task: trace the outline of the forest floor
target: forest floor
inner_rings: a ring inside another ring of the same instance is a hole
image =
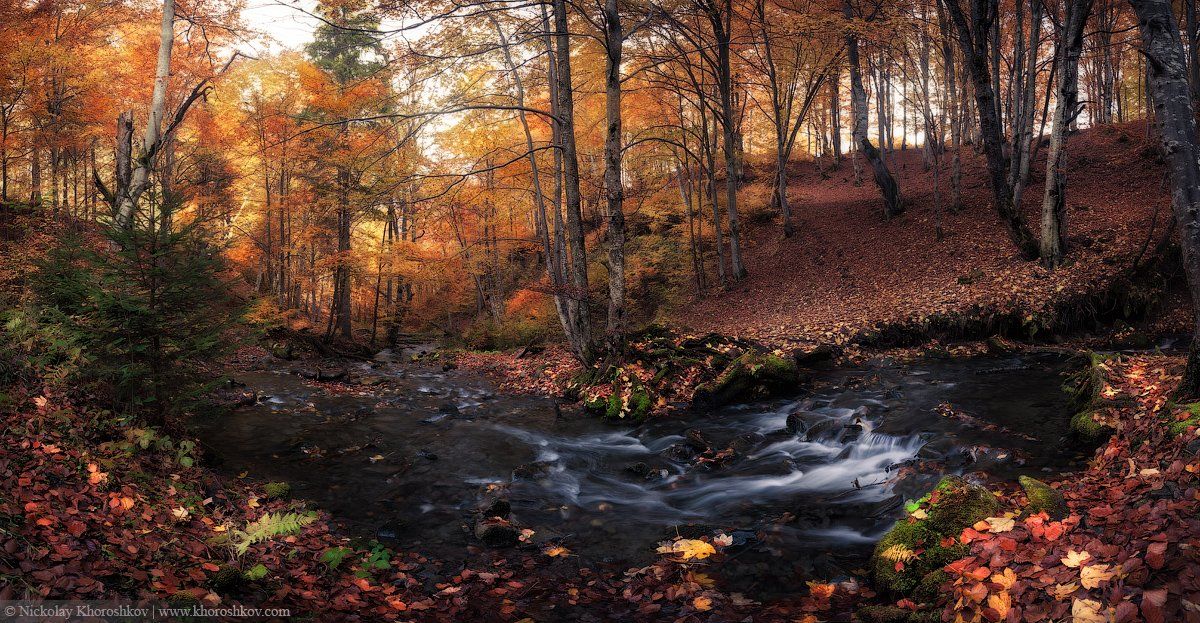
[[[1056,305],[1103,292],[1117,277],[1151,255],[1171,224],[1170,199],[1156,145],[1146,137],[1145,125],[1140,122],[1082,131],[1070,138],[1067,202],[1069,251],[1066,266],[1052,271],[1020,258],[995,213],[982,156],[963,149],[962,209],[941,214],[945,240],[936,240],[932,172],[923,170],[920,150],[897,151],[891,163],[908,209],[899,218],[883,221],[878,191],[869,177],[856,186],[850,161],[822,175],[811,163],[797,163],[791,173],[791,203],[796,214],[797,234],[785,240],[776,224],[748,226],[743,238],[748,278],[725,291],[714,291],[675,316],[676,322],[695,331],[746,337],[777,346],[808,343],[848,344],[870,338],[890,327],[926,325],[940,318],[983,319],[1015,316],[1031,327],[1038,323],[1051,324]],[[1045,149],[1041,151],[1021,208],[1035,231],[1040,221]],[[941,182],[943,206],[949,206],[949,162],[945,162]]]

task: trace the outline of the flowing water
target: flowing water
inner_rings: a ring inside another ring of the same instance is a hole
[[[632,564],[650,558],[658,541],[677,535],[728,533],[735,539],[734,560],[760,589],[763,576],[825,576],[861,562],[873,543],[901,512],[903,499],[923,495],[942,473],[978,471],[1001,475],[1064,471],[1078,458],[1064,441],[1071,406],[1060,388],[1070,364],[1057,354],[897,364],[821,372],[794,397],[657,420],[638,426],[608,424],[539,398],[505,396],[475,373],[391,362],[351,370],[372,385],[320,386],[285,370],[239,373],[235,377],[260,395],[257,404],[197,421],[197,433],[227,473],[291,482],[295,496],[315,501],[354,534],[374,537],[443,558],[467,557],[474,514],[482,500],[503,496],[511,502],[513,520],[534,531],[534,542],[556,541],[592,563]]]

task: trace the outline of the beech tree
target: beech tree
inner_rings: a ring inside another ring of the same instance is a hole
[[[1143,51],[1149,65],[1149,82],[1162,145],[1170,173],[1172,203],[1184,269],[1194,310],[1200,310],[1200,145],[1188,79],[1188,65],[1170,0],[1129,0],[1137,16]],[[1183,399],[1200,398],[1200,313],[1196,314],[1195,329],[1189,350],[1186,369],[1176,393]]]
[[[941,0],[947,12],[967,68],[974,94],[976,112],[993,195],[994,207],[1006,228],[1013,243],[1027,260],[1038,256],[1038,243],[1014,202],[1013,190],[1008,177],[1010,159],[1006,155],[997,93],[993,78],[998,77],[992,63],[998,63],[998,38],[993,34],[998,25],[999,0],[966,0],[969,7],[969,19],[957,0]]]
[[[855,144],[871,164],[875,181],[884,199],[883,214],[885,218],[892,218],[902,213],[904,209],[899,187],[887,166],[880,152],[868,139],[868,109],[863,81],[859,50],[859,37],[853,30],[853,26],[847,24],[846,45],[851,86],[852,132]],[[844,7],[844,16],[849,23],[855,18],[855,11],[851,0],[846,0]],[[881,135],[880,142],[885,139]]]
[[[1042,262],[1050,268],[1062,263],[1066,244],[1066,146],[1068,128],[1082,111],[1078,101],[1078,67],[1083,45],[1084,28],[1092,4],[1092,0],[1068,0],[1061,23],[1055,55],[1058,78],[1055,98],[1056,102],[1049,141],[1045,190],[1042,208],[1040,255]]]

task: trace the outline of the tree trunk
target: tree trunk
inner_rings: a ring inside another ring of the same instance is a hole
[[[835,68],[830,78],[830,107],[831,137],[833,153],[835,162],[840,163],[842,158],[840,107],[839,86],[840,88],[840,72]]]
[[[1008,181],[1008,161],[1004,152],[1004,143],[996,99],[989,68],[989,33],[992,29],[992,20],[997,19],[998,0],[970,0],[972,17],[969,24],[956,0],[943,0],[955,29],[973,87],[981,137],[993,193],[995,207],[1014,244],[1026,259],[1035,259],[1039,252],[1037,242],[1013,200],[1012,189]]]
[[[1170,173],[1172,185],[1172,204],[1180,240],[1181,253],[1194,313],[1200,312],[1200,182],[1200,149],[1187,74],[1187,64],[1170,0],[1129,0],[1136,13],[1144,51],[1150,70],[1150,84],[1156,116],[1160,123],[1160,134]],[[1194,322],[1194,335],[1189,352],[1186,369],[1176,393],[1179,399],[1192,399],[1200,396],[1200,314]]]
[[[1056,47],[1056,60],[1059,64],[1056,102],[1047,157],[1047,169],[1042,211],[1040,250],[1041,261],[1048,267],[1053,268],[1061,265],[1065,251],[1066,229],[1066,153],[1067,129],[1081,110],[1078,100],[1078,66],[1082,51],[1084,26],[1091,8],[1092,0],[1069,0]]]
[[[151,160],[161,141],[161,131],[170,77],[170,68],[174,36],[174,21],[175,7],[174,0],[163,0],[162,17],[160,27],[160,41],[155,74],[155,83],[143,141],[143,155],[137,159],[126,188],[117,190],[114,194],[117,200],[115,222],[119,227],[131,227],[137,201],[148,186],[150,178]]]
[[[1014,76],[1020,87],[1015,93],[1013,110],[1014,126],[1011,151],[1013,155],[1010,178],[1013,185],[1014,206],[1021,207],[1024,190],[1028,182],[1031,165],[1034,113],[1036,98],[1038,50],[1041,36],[1042,10],[1041,0],[1033,0],[1030,18],[1030,31],[1027,49],[1028,57],[1021,62],[1024,77],[1018,74]],[[1023,77],[1024,83],[1019,82]]]
[[[558,110],[557,114],[560,133],[567,232],[567,247],[570,257],[571,288],[568,294],[572,328],[570,341],[577,357],[584,365],[592,365],[594,358],[589,311],[589,294],[586,251],[581,204],[579,167],[575,135],[573,93],[571,74],[571,51],[566,0],[553,0],[555,31]]]
[[[715,3],[709,7],[708,16],[716,39],[717,59],[716,73],[722,114],[723,142],[726,176],[725,184],[726,206],[729,230],[731,280],[738,281],[748,275],[742,260],[740,246],[740,223],[737,206],[738,173],[737,132],[737,115],[733,100],[733,82],[731,70],[731,23],[733,10],[728,0],[723,0],[719,6]]]
[[[852,131],[854,142],[872,165],[875,181],[879,188],[884,199],[883,214],[886,219],[897,216],[904,211],[899,187],[890,172],[880,153],[867,138],[868,114],[866,95],[862,81],[857,37],[852,34],[846,34],[846,44],[851,84],[852,122]],[[853,9],[851,3],[847,0],[844,6],[844,15],[848,21],[853,18]]]
[[[604,148],[604,175],[607,204],[607,229],[606,233],[609,300],[606,333],[608,356],[620,361],[624,355],[626,314],[625,291],[625,223],[623,211],[622,151],[621,82],[621,67],[624,37],[617,0],[604,0],[604,45],[606,53],[605,107],[606,113],[606,130]]]

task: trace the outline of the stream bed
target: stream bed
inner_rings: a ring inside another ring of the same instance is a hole
[[[390,362],[350,365],[357,385],[316,384],[299,377],[282,362],[280,370],[236,373],[234,377],[259,395],[255,404],[195,421],[195,432],[226,474],[290,482],[295,497],[313,500],[349,532],[446,559],[469,557],[475,511],[490,498],[502,496],[511,503],[513,521],[534,531],[534,543],[558,542],[591,564],[632,565],[650,559],[658,542],[673,536],[726,533],[734,538],[730,564],[760,591],[765,577],[831,577],[862,562],[876,539],[902,514],[903,501],[926,493],[943,473],[983,472],[999,476],[1057,473],[1073,469],[1082,456],[1065,441],[1071,406],[1061,386],[1072,366],[1063,354],[1030,354],[1018,356],[924,361],[906,366],[881,362],[859,368],[819,372],[793,397],[659,419],[637,426],[606,423],[548,399],[499,394],[491,383],[472,372]]]

